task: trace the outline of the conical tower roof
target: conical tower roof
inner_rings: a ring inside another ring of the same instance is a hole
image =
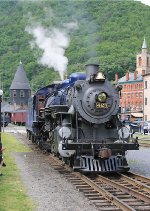
[[[14,78],[10,87],[10,90],[17,89],[22,89],[31,90],[29,82],[26,76],[26,74],[23,68],[22,63],[21,61],[16,72]]]
[[[147,49],[147,44],[145,39],[144,37],[143,46],[142,44],[142,49]]]

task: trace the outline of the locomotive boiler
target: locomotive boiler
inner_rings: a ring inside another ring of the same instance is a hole
[[[75,73],[71,74],[70,78],[65,80],[61,83],[52,84],[49,88],[51,88],[44,98],[44,106],[38,110],[38,114],[34,122],[33,120],[32,131],[28,130],[28,133],[34,137],[33,139],[42,146],[48,146],[50,152],[62,158],[67,163],[75,169],[84,172],[99,172],[103,173],[107,172],[128,171],[129,169],[125,155],[127,150],[138,150],[138,143],[130,142],[130,131],[124,126],[123,126],[118,117],[119,103],[121,88],[121,86],[111,84],[99,70],[99,65],[91,64],[86,65],[86,73]],[[39,98],[38,94],[35,98]]]

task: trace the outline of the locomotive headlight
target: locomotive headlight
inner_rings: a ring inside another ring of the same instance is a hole
[[[106,102],[107,98],[107,97],[106,93],[102,92],[101,93],[97,95],[97,100],[102,103]]]
[[[71,133],[71,132],[70,128],[66,127],[61,127],[58,132],[60,137],[63,138],[69,139],[68,138],[70,137]]]

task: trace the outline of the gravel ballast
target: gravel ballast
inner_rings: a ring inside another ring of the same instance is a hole
[[[26,188],[29,195],[37,205],[35,210],[38,211],[95,211],[100,210],[94,206],[82,193],[78,192],[72,184],[65,179],[65,177],[51,167],[47,160],[48,157],[37,150],[38,151],[34,151],[25,153],[14,153],[15,158],[17,166],[20,170],[21,177],[24,183]]]
[[[21,178],[24,183],[26,188],[29,195],[37,205],[35,211],[96,211],[101,209],[94,206],[82,193],[77,191],[71,183],[65,179],[65,177],[51,167],[47,160],[48,160],[48,156],[44,155],[41,151],[37,149],[37,147],[30,142],[28,142],[26,138],[22,138],[22,135],[16,132],[15,135],[18,140],[24,144],[28,145],[30,147],[36,149],[31,152],[23,153],[16,153],[14,154],[17,165],[20,170]],[[131,168],[131,171],[146,176],[150,177],[149,170],[149,162],[150,148],[141,148],[137,151],[129,151],[127,154],[127,159]]]

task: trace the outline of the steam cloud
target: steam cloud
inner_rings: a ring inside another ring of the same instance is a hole
[[[63,29],[60,29],[62,30],[56,28],[49,30],[51,29],[47,29],[40,25],[33,27],[26,27],[25,31],[26,30],[29,33],[33,35],[34,39],[31,43],[30,42],[32,49],[36,44],[41,50],[42,48],[43,52],[42,56],[39,61],[39,63],[45,66],[52,67],[54,68],[54,70],[58,71],[62,81],[64,79],[64,75],[67,69],[68,61],[67,57],[64,55],[66,49],[69,45],[70,40],[69,35],[70,30],[76,26],[78,25],[75,23],[67,23],[68,24],[65,24]]]

